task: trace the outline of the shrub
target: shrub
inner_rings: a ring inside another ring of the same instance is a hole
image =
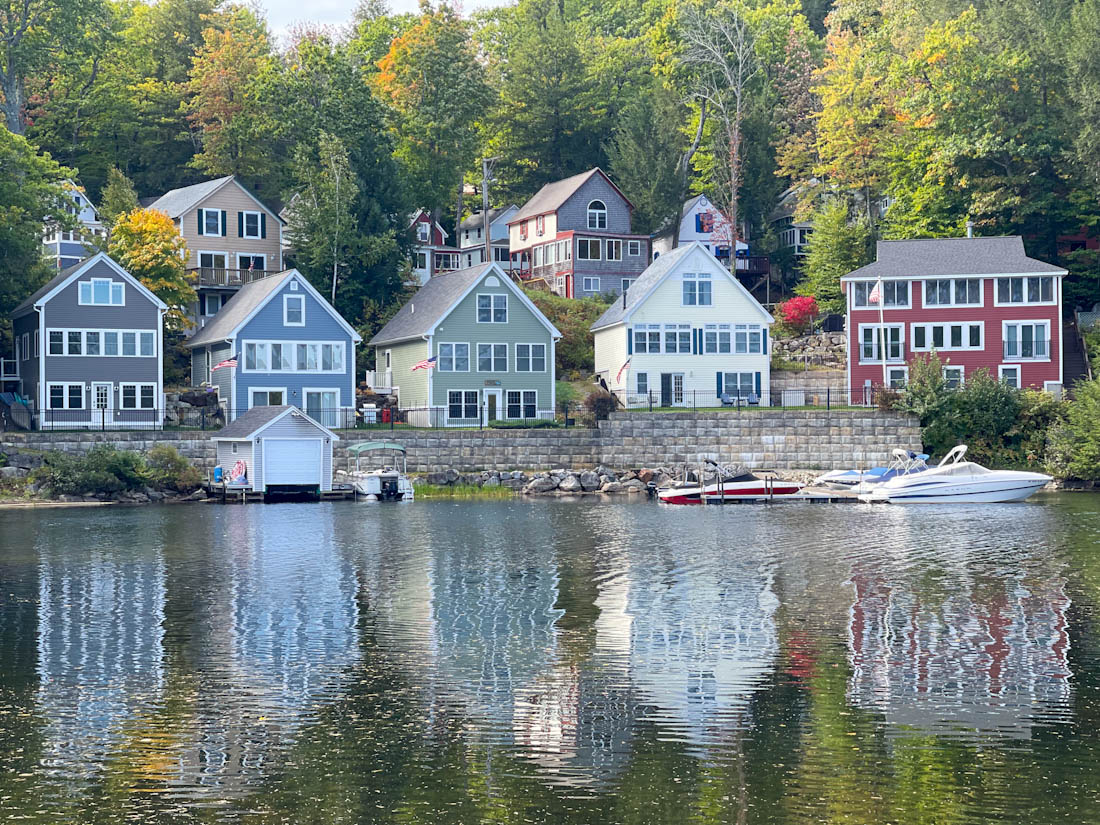
[[[1100,480],[1100,378],[1085,382],[1079,382],[1074,389],[1074,399],[1069,405],[1067,427],[1072,440],[1071,455],[1067,465],[1070,476],[1086,480]]]
[[[146,458],[148,473],[153,485],[160,489],[167,489],[179,492],[191,492],[202,485],[202,477],[199,471],[172,446],[165,444],[155,446],[148,451]]]
[[[566,375],[574,372],[586,376],[594,373],[594,339],[589,327],[608,309],[609,301],[602,297],[574,299],[561,297],[552,293],[528,288],[525,293],[540,310],[563,335],[555,347],[557,375]]]
[[[934,350],[925,357],[917,356],[910,360],[908,381],[899,403],[899,408],[918,417],[922,426],[928,426],[931,421],[937,418],[949,402],[950,393],[943,375],[943,363]]]
[[[561,426],[558,421],[547,419],[533,419],[529,420],[491,420],[488,424],[489,428],[500,429],[540,429],[553,428]]]
[[[591,412],[596,420],[606,420],[610,414],[616,407],[615,399],[606,391],[599,389],[590,393],[586,398],[584,404],[587,409]]]
[[[902,394],[892,387],[883,387],[876,393],[875,397],[876,407],[881,411],[890,411],[898,409],[902,399]]]
[[[577,400],[579,393],[576,387],[567,381],[559,380],[555,382],[555,392],[557,404],[561,407],[574,404]]]
[[[785,328],[798,335],[804,334],[810,326],[813,320],[818,314],[818,307],[815,299],[811,296],[797,296],[779,304],[777,308],[782,322]]]
[[[56,452],[47,453],[42,466],[32,472],[31,481],[48,487],[54,494],[81,495],[104,493],[113,493],[143,488],[150,481],[147,468],[141,456],[137,452],[119,450],[111,446],[103,445],[94,448],[82,457]]]

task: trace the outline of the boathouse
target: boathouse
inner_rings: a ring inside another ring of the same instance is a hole
[[[254,407],[241,414],[212,439],[216,444],[218,466],[222,469],[223,480],[232,488],[262,493],[282,491],[290,492],[331,491],[333,475],[333,443],[339,439],[337,435],[295,407],[287,405]]]

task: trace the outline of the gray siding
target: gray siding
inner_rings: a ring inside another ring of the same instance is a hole
[[[244,460],[248,469],[248,478],[250,482],[254,479],[254,468],[252,452],[252,443],[247,441],[238,441],[234,442],[218,441],[216,445],[216,465],[222,467],[223,472],[227,474],[238,460]],[[237,454],[232,453],[232,449],[235,444],[237,448]]]
[[[205,348],[191,350],[191,382],[192,386],[198,386],[207,380],[206,363],[206,354],[208,350]]]
[[[131,284],[127,283],[125,293],[125,307],[83,306],[79,304],[79,283],[96,278],[108,278],[119,280],[117,272],[102,260],[50,299],[46,307],[47,316],[46,327],[121,329],[158,329],[158,310],[155,304]]]
[[[34,342],[35,334],[38,329],[39,317],[37,312],[32,312],[13,320],[13,336],[20,338],[25,333],[29,342],[29,353],[21,351],[21,359],[18,365],[21,382],[21,392],[26,398],[37,399],[40,358],[34,356]]]
[[[559,232],[567,230],[587,231],[587,206],[594,199],[602,200],[608,209],[607,227],[601,231],[617,234],[627,234],[631,233],[630,216],[630,209],[627,203],[602,175],[596,174],[583,184],[557,211],[557,228]]]

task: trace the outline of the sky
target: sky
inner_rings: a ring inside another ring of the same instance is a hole
[[[270,28],[275,35],[284,35],[289,27],[298,22],[310,22],[335,25],[347,23],[358,4],[357,0],[259,0],[259,5],[266,11]],[[468,12],[486,7],[503,5],[509,0],[466,0],[452,4]],[[388,0],[389,7],[393,13],[416,12],[419,7],[418,0]]]

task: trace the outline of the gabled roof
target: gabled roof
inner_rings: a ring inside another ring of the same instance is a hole
[[[286,222],[278,213],[260,201],[232,175],[231,175],[172,190],[156,198],[147,204],[146,208],[153,209],[166,213],[170,218],[177,219],[184,215],[206,198],[213,194],[231,182],[236,185],[258,205],[282,223]],[[141,199],[143,204],[148,199]]]
[[[412,212],[407,229],[411,229],[414,225],[420,221],[421,216],[425,216],[428,222],[436,229],[440,232],[444,240],[449,237],[449,233],[444,229],[438,221],[433,220],[430,211],[422,208]]]
[[[304,290],[312,295],[340,324],[357,342],[362,339],[354,330],[297,269],[290,269],[278,274],[259,279],[246,284],[227,302],[210,322],[184,343],[186,347],[193,348],[234,338],[242,326],[246,323],[292,278],[297,277]]]
[[[312,425],[333,440],[341,440],[334,432],[319,423],[296,407],[288,405],[275,405],[271,406],[258,406],[250,408],[217,433],[211,440],[218,441],[230,440],[237,441],[244,441],[252,439],[268,426],[290,415],[295,415]]]
[[[494,271],[501,282],[515,294],[540,320],[553,336],[560,337],[560,333],[503,271],[494,263],[483,263],[476,266],[431,277],[382,329],[370,340],[369,345],[376,346],[418,338],[432,334],[435,328],[480,281],[490,270]]]
[[[556,211],[591,178],[596,175],[602,176],[624,200],[630,209],[634,208],[632,203],[600,168],[594,167],[587,171],[543,186],[507,223],[511,225],[522,220]]]
[[[974,275],[1046,274],[1065,275],[1067,270],[1027,256],[1021,235],[995,237],[954,238],[881,241],[877,242],[877,260],[844,276],[841,280],[876,278],[929,278]]]
[[[626,322],[637,308],[644,304],[654,290],[686,260],[693,252],[698,251],[707,262],[713,273],[729,278],[738,290],[756,307],[763,318],[772,323],[774,319],[733,275],[698,240],[678,247],[656,259],[631,285],[624,297],[616,300],[590,328],[593,332],[603,328]]]
[[[10,317],[18,317],[32,310],[34,306],[49,300],[55,292],[59,291],[72,281],[77,279],[84,271],[101,261],[106,263],[133,286],[161,309],[167,309],[167,305],[104,252],[99,252],[61,271],[15,308]]]
[[[460,223],[460,230],[475,229],[483,225],[483,212],[475,212],[469,216]],[[499,218],[510,210],[517,210],[518,208],[514,203],[508,206],[500,208],[491,208],[488,213],[489,218],[488,222],[490,226],[498,220]]]

